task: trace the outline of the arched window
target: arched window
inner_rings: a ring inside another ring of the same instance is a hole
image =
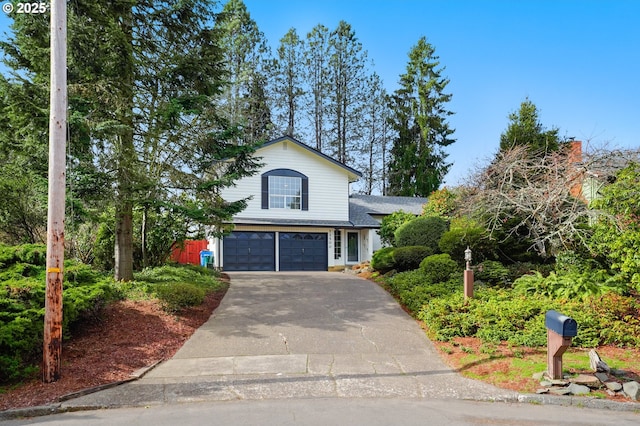
[[[303,174],[290,169],[275,169],[262,174],[262,180],[261,203],[262,209],[281,209],[308,210],[308,178]]]

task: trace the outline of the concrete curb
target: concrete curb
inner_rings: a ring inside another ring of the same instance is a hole
[[[539,405],[569,406],[583,408],[624,412],[633,412],[640,413],[640,403],[630,402],[621,402],[582,396],[581,397],[552,395],[520,394],[513,398],[461,398],[461,400],[483,402],[532,404]],[[60,401],[50,405],[29,407],[0,412],[0,421],[24,418],[38,417],[69,412],[86,411],[105,409],[113,409],[129,407],[139,407],[140,405],[130,405],[126,404],[114,405],[91,405],[71,407],[64,406]],[[88,389],[63,397],[65,401],[81,396],[118,386],[139,379],[136,377],[131,379]]]

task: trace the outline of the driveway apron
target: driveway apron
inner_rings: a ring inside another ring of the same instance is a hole
[[[445,365],[419,325],[401,309],[395,300],[374,282],[343,273],[317,272],[294,272],[248,273],[230,273],[231,285],[224,299],[208,321],[196,331],[175,356],[149,372],[140,380],[70,401],[68,405],[120,406],[215,400],[324,397],[353,397],[452,398],[502,400],[516,400],[517,394],[462,377]]]

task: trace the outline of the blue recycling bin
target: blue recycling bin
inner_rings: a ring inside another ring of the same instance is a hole
[[[200,253],[200,265],[204,267],[206,267],[210,265],[213,265],[213,252],[208,250],[201,250]]]

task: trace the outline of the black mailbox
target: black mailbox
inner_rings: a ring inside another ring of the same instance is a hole
[[[554,332],[563,337],[575,337],[577,334],[577,324],[575,320],[554,310],[550,310],[546,312],[545,319],[545,324],[546,328]]]

